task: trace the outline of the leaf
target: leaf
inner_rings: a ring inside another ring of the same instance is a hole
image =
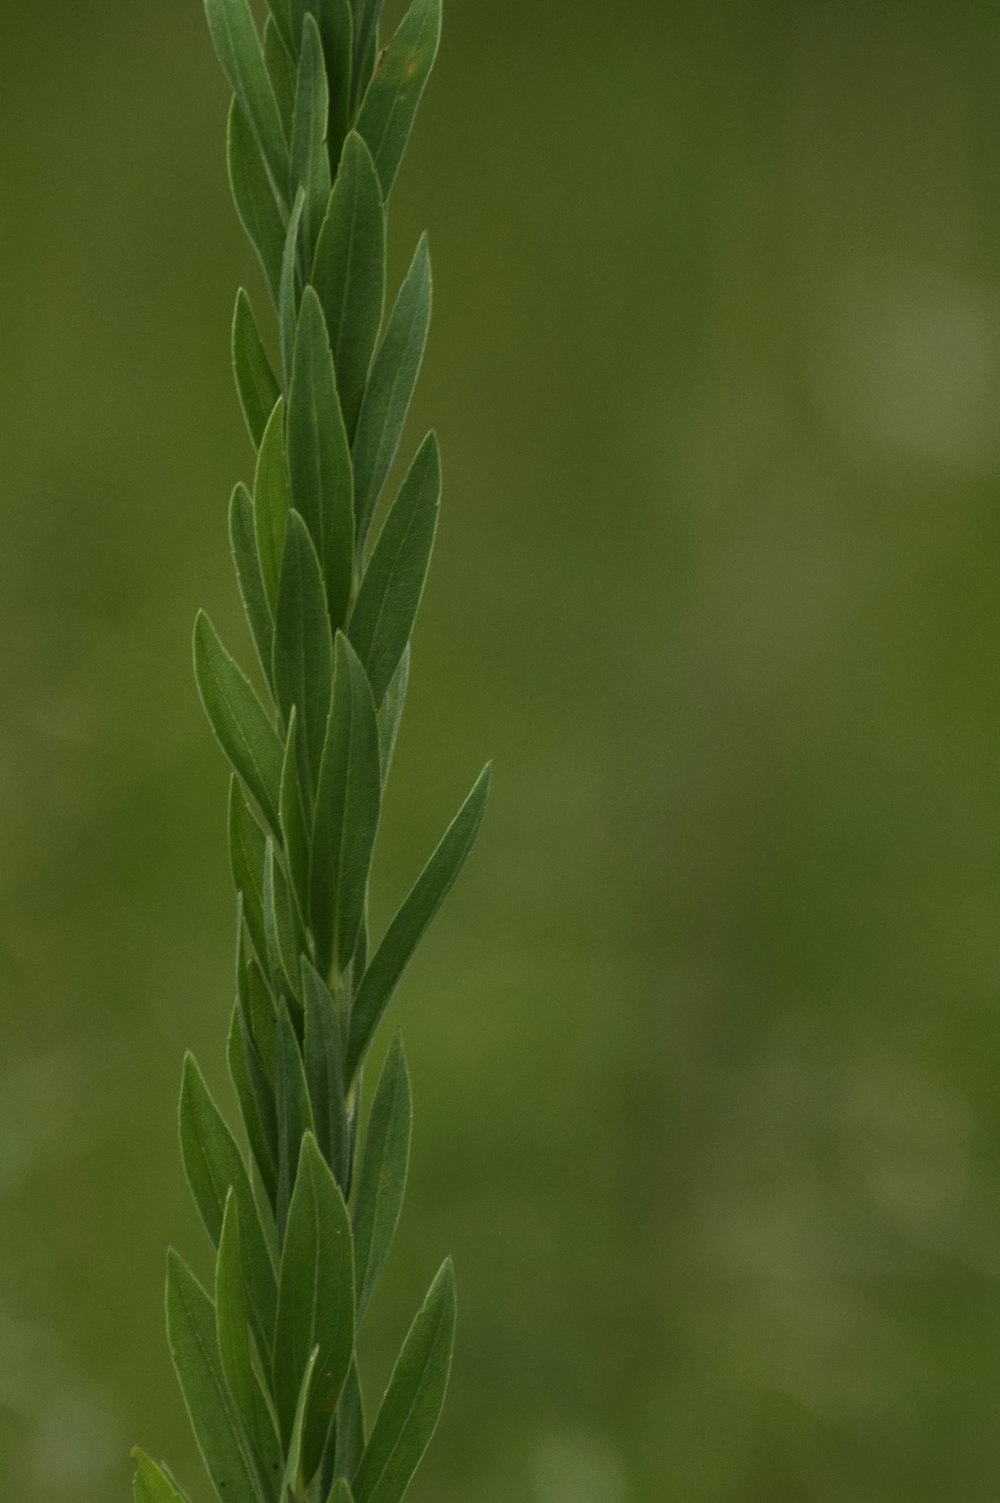
[[[309,879],[309,840],[301,796],[297,753],[298,735],[297,714],[294,705],[290,713],[282,771],[280,794],[280,815],[286,862],[298,911],[303,918],[308,913]]]
[[[219,1498],[228,1503],[266,1503],[267,1495],[248,1448],[238,1410],[226,1384],[218,1348],[213,1303],[176,1251],[168,1252],[167,1297],[167,1325],[170,1350],[199,1448]]]
[[[194,641],[195,674],[201,698],[211,727],[221,747],[259,805],[271,829],[278,832],[278,800],[283,749],[275,729],[246,677],[225,649],[206,614],[200,611],[195,622]]]
[[[394,990],[408,963],[416,946],[460,872],[471,849],[483,817],[490,787],[490,769],[488,765],[482,773],[409,894],[391,922],[361,981],[352,1009],[347,1057],[347,1080],[350,1085]]]
[[[407,643],[386,693],[379,715],[379,735],[382,785],[384,790],[390,771],[407,693],[411,655],[411,646]]]
[[[393,37],[364,95],[356,127],[368,143],[381,182],[383,199],[387,201],[411,132],[418,105],[438,50],[441,26],[441,0],[414,0]]]
[[[354,1496],[345,1476],[336,1478],[327,1499],[327,1503],[355,1503]]]
[[[291,140],[289,182],[291,196],[301,186],[305,192],[304,221],[303,225],[306,261],[310,262],[331,190],[330,163],[326,148],[329,100],[322,43],[315,17],[307,13],[302,30],[302,45],[299,60]]]
[[[297,751],[302,785],[312,796],[317,784],[330,707],[333,670],[333,642],[321,567],[312,539],[300,514],[294,508],[289,515],[275,614],[273,681],[276,700],[287,721],[293,707],[297,710]]]
[[[273,1096],[257,1051],[237,1004],[233,1009],[227,1041],[227,1062],[251,1150],[272,1212],[276,1201],[277,1173],[275,1153],[276,1132]],[[251,1053],[257,1056],[251,1065]],[[263,1105],[261,1091],[265,1092]]]
[[[281,1260],[273,1373],[275,1398],[284,1437],[289,1435],[300,1383],[313,1347],[320,1347],[313,1390],[308,1404],[303,1441],[303,1472],[308,1478],[316,1468],[336,1404],[352,1362],[354,1346],[354,1272],[350,1225],[343,1198],[310,1133],[303,1140]]]
[[[263,875],[266,844],[266,837],[248,804],[238,779],[234,775],[230,783],[228,827],[230,862],[235,887],[242,900],[242,915],[255,950],[262,962],[267,958],[263,919]]]
[[[329,100],[328,145],[331,168],[335,171],[339,160],[341,144],[347,131],[351,110],[353,36],[353,19],[349,0],[319,0],[314,6],[322,40],[328,84]]]
[[[366,1443],[364,1405],[356,1359],[351,1368],[338,1404],[335,1444],[335,1471],[342,1474],[339,1479],[343,1490],[338,1494],[335,1489],[330,1496],[335,1499],[345,1500],[351,1497],[347,1480],[356,1470]]]
[[[308,960],[304,957],[302,963],[305,1018],[304,1063],[318,1145],[345,1197],[349,1192],[350,1133],[345,1103],[344,1077],[344,1040],[334,998],[323,980]]]
[[[355,512],[358,537],[365,538],[371,517],[399,445],[400,439],[425,349],[431,310],[431,271],[426,236],[421,238],[406,278],[396,300],[365,391],[352,450],[355,475]]]
[[[310,1396],[320,1350],[317,1345],[311,1353],[302,1377],[288,1447],[281,1492],[282,1498],[298,1497],[300,1493],[299,1483],[304,1470],[303,1451],[304,1433]]]
[[[289,396],[287,426],[288,465],[293,505],[301,514],[314,541],[323,570],[331,622],[335,629],[343,624],[352,590],[354,561],[353,470],[337,392],[334,368],[323,314],[315,290],[308,286],[303,294],[294,354]]]
[[[259,38],[246,0],[205,0],[206,15],[219,60],[255,138],[263,159],[276,183],[284,182],[287,169],[288,149],[277,100],[265,66]]]
[[[350,618],[348,633],[368,676],[376,706],[380,706],[409,640],[425,583],[437,523],[441,486],[440,458],[436,438],[432,433],[421,446],[383,525],[362,582]]]
[[[297,998],[299,983],[299,956],[305,942],[300,930],[295,904],[284,873],[277,863],[273,842],[267,838],[263,872],[263,917],[266,951],[273,990],[278,990],[284,982]]]
[[[213,1101],[193,1056],[189,1052],[185,1058],[180,1108],[180,1138],[185,1173],[202,1220],[214,1247],[219,1246],[227,1194],[231,1187],[236,1197],[240,1216],[244,1277],[251,1316],[262,1353],[270,1349],[276,1298],[275,1274],[257,1211],[243,1157],[224,1119]]]
[[[186,1496],[177,1489],[157,1464],[138,1446],[131,1450],[131,1455],[136,1464],[136,1471],[133,1478],[133,1491],[134,1503],[188,1503]]]
[[[291,23],[291,17],[290,0],[267,0],[267,7],[270,17],[278,31],[287,49],[292,53],[295,49],[295,38]]]
[[[359,1322],[387,1257],[398,1222],[406,1183],[412,1122],[412,1108],[410,1084],[402,1045],[398,1035],[388,1050],[370,1113],[353,1214],[358,1318]]]
[[[277,307],[279,302],[281,261],[285,237],[284,218],[253,135],[238,103],[234,98],[230,107],[227,147],[229,179],[238,217],[260,261],[273,304]]]
[[[378,28],[384,0],[355,0],[357,18],[354,55],[355,59],[355,69],[358,81],[357,94],[358,99],[371,77],[375,64],[378,36]]]
[[[286,1003],[282,1002],[279,1007],[275,1059],[275,1092],[278,1126],[278,1192],[277,1219],[280,1241],[284,1241],[288,1211],[294,1186],[294,1179],[304,1134],[315,1131],[302,1058],[297,1038]]]
[[[250,494],[242,483],[238,483],[232,495],[229,513],[230,544],[240,595],[265,677],[269,681],[272,652],[273,624],[270,607],[265,593],[256,546],[253,503]]]
[[[280,28],[273,15],[269,15],[265,23],[263,45],[264,60],[278,106],[284,132],[287,138],[291,140],[296,88],[296,69],[291,53]]]
[[[255,448],[260,448],[269,417],[281,393],[257,326],[248,295],[241,287],[237,294],[232,331],[232,360],[237,390],[249,433]]]
[[[447,1386],[453,1346],[455,1318],[455,1297],[453,1267],[449,1258],[441,1268],[407,1336],[384,1397],[371,1436],[352,1483],[356,1503],[399,1503],[436,1428]]]
[[[300,245],[300,230],[306,202],[305,190],[301,188],[297,191],[287,228],[282,257],[278,303],[279,327],[283,368],[286,380],[290,379],[296,333],[300,296],[301,278],[299,273]]]
[[[215,1301],[217,1336],[222,1368],[230,1392],[246,1420],[250,1423],[254,1416],[254,1380],[248,1331],[248,1315],[242,1282],[238,1210],[234,1191],[230,1189],[226,1199],[215,1273]]]
[[[379,818],[381,794],[377,723],[370,688],[358,658],[343,634],[338,632],[335,645],[335,671],[332,706],[322,760],[314,818],[311,872],[311,914],[318,969],[325,974],[331,961],[341,974],[351,960],[365,909],[370,865]]]
[[[259,446],[254,484],[254,524],[257,550],[265,592],[269,603],[273,610],[277,597],[289,506],[284,433],[285,411],[284,399],[279,396],[270,412]]]
[[[348,436],[354,433],[383,314],[385,294],[385,218],[378,178],[367,147],[357,132],[350,132],[345,142],[339,169],[316,248],[312,276],[329,332],[339,395]]]

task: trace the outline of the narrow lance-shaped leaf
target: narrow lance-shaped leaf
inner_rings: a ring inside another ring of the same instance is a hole
[[[305,940],[301,930],[296,906],[284,872],[278,864],[273,843],[269,838],[266,843],[262,886],[264,931],[270,983],[274,991],[286,988],[297,998],[299,987],[299,959]]]
[[[353,19],[349,0],[318,0],[314,6],[322,40],[328,84],[329,103],[328,146],[331,169],[335,172],[339,161],[341,146],[346,133],[351,110],[353,34]]]
[[[265,593],[256,544],[253,501],[245,486],[240,482],[235,488],[231,499],[229,517],[230,546],[241,599],[265,678],[270,680],[273,634],[273,623],[270,606]]]
[[[383,197],[387,201],[411,132],[418,105],[438,50],[441,26],[441,0],[414,0],[394,36],[365,93],[356,127],[367,141],[380,178]]]
[[[276,1133],[273,1094],[238,1002],[233,1009],[227,1041],[227,1062],[251,1151],[272,1212],[276,1202],[277,1186]],[[251,1064],[251,1052],[257,1056]]]
[[[353,1357],[355,1320],[353,1255],[350,1225],[343,1197],[311,1134],[303,1138],[281,1261],[274,1361],[274,1392],[284,1438],[289,1437],[301,1381],[313,1347],[320,1347],[313,1392],[308,1403],[303,1434],[303,1471],[309,1478],[318,1464],[329,1425]]]
[[[279,832],[278,801],[282,755],[282,746],[274,727],[247,679],[223,646],[206,614],[200,611],[195,623],[194,642],[195,673],[201,698],[210,724],[225,754],[259,805],[272,830]]]
[[[213,1303],[180,1257],[172,1249],[168,1256],[167,1297],[167,1325],[171,1353],[197,1441],[218,1497],[225,1503],[267,1503],[268,1496],[248,1448],[240,1416],[226,1384],[218,1349]]]
[[[131,1451],[132,1458],[137,1465],[133,1480],[133,1493],[134,1503],[189,1503],[188,1499],[170,1480],[159,1465],[143,1451],[138,1446]]]
[[[254,1392],[256,1380],[252,1365],[248,1327],[248,1315],[242,1281],[238,1208],[234,1192],[230,1189],[226,1201],[216,1264],[215,1285],[216,1327],[221,1364],[230,1393],[249,1426],[257,1416]]]
[[[489,791],[490,771],[488,767],[482,773],[408,896],[390,924],[362,979],[352,1008],[347,1056],[347,1079],[352,1081],[394,990],[418,942],[459,874],[471,849],[484,813]]]
[[[263,158],[275,182],[282,183],[287,170],[288,148],[273,88],[265,66],[259,38],[246,0],[204,0],[209,26],[222,67],[250,126]]]
[[[335,629],[343,624],[352,590],[354,562],[353,470],[337,392],[333,363],[324,318],[315,290],[309,285],[303,294],[293,360],[286,427],[289,476],[292,501],[308,527],[322,565],[331,622]]]
[[[254,481],[254,520],[257,551],[265,593],[273,612],[277,597],[289,506],[285,445],[285,403],[279,396],[270,412],[260,443]]]
[[[296,338],[301,286],[300,264],[301,228],[306,202],[305,190],[300,187],[297,192],[287,227],[282,257],[278,303],[279,325],[283,369],[286,381],[290,379]]]
[[[345,1477],[341,1476],[335,1480],[325,1503],[355,1503],[354,1495]]]
[[[291,142],[297,78],[295,63],[281,30],[273,15],[266,18],[263,40],[263,54],[265,64],[274,92],[285,135]]]
[[[320,1348],[316,1345],[311,1353],[302,1376],[287,1452],[284,1474],[282,1480],[281,1497],[290,1499],[300,1495],[305,1479],[305,1464],[303,1450],[310,1398],[313,1390],[315,1370],[320,1356]]]
[[[383,315],[385,292],[385,218],[378,178],[367,147],[356,131],[348,135],[316,249],[311,277],[325,315],[346,431],[353,436]]]
[[[263,877],[266,846],[266,836],[250,809],[238,780],[235,776],[231,779],[228,824],[230,862],[235,887],[242,900],[242,916],[259,959],[263,962],[267,956],[263,919]]]
[[[351,1192],[348,1180],[350,1153],[349,1126],[345,1100],[344,1079],[344,1039],[335,1001],[328,987],[308,960],[303,958],[303,996],[305,1012],[304,1062],[307,1081],[319,1147],[345,1197]]]
[[[289,515],[275,614],[273,681],[277,702],[287,721],[294,705],[297,711],[297,751],[301,784],[310,805],[318,778],[330,706],[333,669],[333,643],[321,566],[314,545],[302,517],[293,509]]]
[[[431,269],[426,236],[420,242],[395,304],[366,387],[352,449],[355,474],[355,507],[358,537],[363,540],[399,444],[426,345],[431,309]]]
[[[352,958],[365,909],[370,864],[378,823],[381,796],[377,722],[369,685],[355,653],[343,633],[338,633],[335,648],[335,674],[332,706],[320,774],[315,811],[311,870],[312,918],[318,969],[325,973],[331,960],[341,974]]]
[[[338,1404],[336,1435],[332,1437],[334,1444],[334,1475],[340,1472],[342,1485],[347,1488],[347,1478],[354,1475],[363,1453],[366,1441],[364,1403],[356,1361],[352,1365]],[[349,1491],[345,1494],[334,1491],[331,1496],[342,1503],[351,1497]]]
[[[283,1242],[303,1136],[315,1132],[304,1067],[297,1036],[286,1004],[282,1002],[279,1007],[275,1045],[275,1094],[277,1110],[279,1166],[277,1216],[279,1239]]]
[[[257,326],[249,298],[242,287],[237,294],[232,331],[232,362],[237,389],[248,430],[255,448],[259,448],[271,413],[280,395],[280,390]]]
[[[229,178],[238,217],[260,261],[274,307],[278,307],[282,256],[285,237],[285,214],[277,200],[259,149],[238,101],[234,99],[230,108],[227,149]]]
[[[446,1391],[452,1355],[455,1319],[455,1296],[452,1263],[448,1259],[439,1272],[411,1328],[394,1369],[367,1446],[352,1483],[356,1503],[399,1503],[436,1427]]]
[[[312,253],[331,191],[330,163],[326,148],[328,121],[328,93],[323,49],[315,16],[307,14],[303,25],[301,54],[299,58],[290,155],[290,192],[293,197],[300,185],[305,193],[303,234],[306,262],[311,261]]]
[[[379,737],[382,784],[384,788],[388,780],[407,694],[411,654],[410,646],[408,642],[387,689],[379,715]]]
[[[276,1294],[275,1275],[241,1152],[207,1088],[197,1064],[189,1053],[185,1059],[180,1109],[180,1133],[184,1168],[198,1209],[213,1245],[217,1247],[221,1236],[226,1197],[231,1188],[237,1198],[243,1234],[242,1246],[248,1303],[262,1351],[269,1350],[274,1317]]]
[[[410,1083],[401,1041],[397,1035],[388,1051],[370,1113],[353,1214],[358,1316],[359,1321],[385,1262],[397,1225],[404,1195],[408,1164],[412,1118]]]
[[[355,0],[356,20],[354,49],[355,69],[357,79],[356,102],[360,101],[360,96],[371,77],[375,63],[379,24],[384,0]]]
[[[286,864],[298,912],[304,923],[308,910],[309,886],[309,838],[303,806],[299,774],[297,713],[294,706],[290,713],[282,773],[280,795],[280,812]]]
[[[380,532],[352,611],[348,633],[368,676],[376,706],[380,706],[409,640],[425,583],[437,523],[441,486],[440,458],[436,438],[431,433],[420,448]]]

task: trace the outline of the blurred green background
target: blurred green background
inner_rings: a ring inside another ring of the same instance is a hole
[[[376,1389],[435,1266],[451,1250],[460,1269],[460,1339],[447,1417],[411,1495],[413,1503],[993,1503],[1000,1488],[1000,28],[995,5],[852,0],[449,2],[444,47],[394,207],[396,275],[425,224],[436,256],[436,321],[415,423],[439,427],[447,466],[445,507],[379,869],[377,912],[390,911],[486,756],[496,758],[495,797],[479,849],[397,1002],[415,1075],[416,1132],[409,1204],[369,1330],[367,1374]],[[162,1332],[164,1244],[205,1259],[179,1166],[173,1121],[181,1055],[191,1045],[221,1090],[234,922],[224,839],[225,772],[195,702],[187,641],[197,605],[238,633],[224,522],[229,488],[251,462],[226,364],[234,285],[258,282],[228,202],[223,145],[226,96],[196,1],[59,0],[0,13],[0,894],[0,1478],[17,1503],[100,1503],[129,1497],[128,1447],[138,1440],[201,1486]]]

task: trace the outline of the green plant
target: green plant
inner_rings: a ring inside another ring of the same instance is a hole
[[[195,674],[209,722],[231,765],[229,841],[238,902],[237,989],[227,1052],[248,1146],[242,1151],[191,1057],[185,1063],[179,1113],[185,1173],[216,1253],[214,1291],[206,1293],[177,1253],[168,1255],[168,1338],[190,1418],[216,1494],[225,1503],[397,1503],[437,1424],[450,1366],[455,1307],[452,1268],[445,1262],[410,1330],[369,1433],[355,1358],[358,1329],[395,1231],[404,1189],[411,1124],[410,1089],[402,1045],[395,1039],[385,1057],[359,1151],[360,1079],[369,1045],[414,948],[465,861],[484,813],[489,770],[482,774],[376,948],[369,954],[367,904],[370,863],[407,686],[410,636],[428,567],[440,499],[440,464],[434,435],[422,442],[369,551],[371,524],[397,451],[427,337],[432,285],[425,238],[385,318],[386,204],[438,44],[441,0],[415,0],[384,52],[378,47],[381,0],[271,0],[262,39],[245,0],[205,0],[210,30],[234,95],[229,122],[229,169],[238,214],[260,260],[277,319],[278,380],[245,291],[238,294],[233,330],[235,380],[257,457],[252,488],[236,485],[228,518],[237,579],[270,702],[267,708],[202,613],[195,626]],[[170,1472],[136,1449],[136,1503],[177,1503],[187,1497]]]

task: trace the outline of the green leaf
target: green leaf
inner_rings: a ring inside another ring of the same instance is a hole
[[[315,1131],[302,1058],[296,1033],[286,1004],[282,1002],[279,1006],[276,1037],[275,1072],[275,1091],[278,1125],[278,1189],[277,1218],[280,1242],[284,1240],[287,1218],[303,1137],[308,1132]]]
[[[237,390],[249,433],[255,448],[260,448],[269,417],[281,393],[257,326],[248,295],[241,287],[237,294],[232,331],[232,360]]]
[[[257,550],[265,592],[272,611],[276,603],[289,506],[285,448],[285,401],[279,396],[268,417],[259,446],[254,484],[254,519]]]
[[[286,863],[298,911],[303,920],[308,911],[309,883],[309,840],[301,796],[297,754],[298,736],[297,714],[294,705],[290,713],[282,773],[280,795],[280,813]]]
[[[303,1440],[303,1472],[309,1478],[318,1464],[337,1401],[351,1365],[354,1348],[354,1272],[350,1224],[343,1198],[310,1133],[303,1140],[281,1260],[273,1373],[275,1398],[284,1437],[289,1436],[302,1377],[314,1346],[321,1348],[312,1393],[309,1400]]]
[[[229,514],[230,544],[240,595],[265,677],[269,680],[274,630],[270,607],[265,593],[256,544],[253,501],[245,486],[238,482],[232,495]]]
[[[305,941],[300,929],[296,907],[284,873],[277,862],[273,843],[269,838],[266,843],[263,873],[263,916],[266,950],[273,989],[277,989],[284,983],[297,998],[299,984],[299,957]]]
[[[308,13],[303,24],[301,53],[299,59],[290,154],[290,191],[293,196],[301,185],[305,192],[303,233],[306,261],[310,261],[331,191],[330,163],[326,148],[329,102],[323,48],[315,17]]]
[[[353,470],[337,392],[334,368],[323,314],[316,292],[310,285],[303,294],[294,354],[289,396],[287,426],[288,463],[293,505],[301,514],[314,541],[323,570],[331,622],[336,630],[344,621],[352,589],[354,561]]]
[[[306,203],[305,190],[300,188],[297,192],[288,224],[282,258],[278,306],[279,326],[283,368],[287,382],[290,378],[295,344],[301,285],[299,270],[301,243],[301,225]]]
[[[327,1503],[355,1503],[354,1495],[345,1476],[336,1478],[327,1499]]]
[[[257,1050],[237,1004],[233,1009],[227,1041],[227,1062],[253,1157],[272,1211],[275,1205],[277,1189],[276,1144],[276,1131],[273,1095]],[[256,1057],[251,1065],[251,1055]]]
[[[281,30],[271,14],[265,22],[263,45],[264,60],[278,106],[284,132],[287,138],[291,140],[296,88],[296,67]]]
[[[305,1428],[316,1366],[321,1350],[316,1346],[311,1353],[301,1380],[287,1453],[281,1492],[282,1498],[299,1497],[305,1480],[303,1449]]]
[[[199,611],[194,629],[194,654],[196,679],[208,720],[222,749],[260,807],[271,829],[278,833],[278,800],[283,749],[276,731],[248,680],[225,649],[206,614]]]
[[[226,1199],[215,1273],[215,1299],[217,1338],[223,1372],[230,1392],[249,1425],[255,1417],[254,1385],[255,1381],[251,1358],[248,1324],[248,1313],[243,1289],[240,1251],[239,1218],[235,1193],[230,1188]]]
[[[431,433],[420,448],[383,526],[362,581],[350,619],[348,633],[368,676],[376,706],[380,706],[409,640],[425,583],[437,523],[441,486],[440,460],[436,438]]]
[[[383,199],[387,201],[411,132],[418,105],[438,50],[441,26],[441,0],[414,0],[391,41],[364,95],[356,127],[367,141],[382,184]]]
[[[242,915],[258,958],[263,962],[267,957],[263,918],[263,877],[266,843],[265,835],[250,809],[238,779],[234,775],[230,784],[228,827],[230,860],[235,889],[242,899]]]
[[[331,343],[336,378],[347,434],[354,433],[383,314],[385,294],[385,219],[378,179],[367,145],[355,131],[347,137],[325,220],[319,235],[311,278],[322,306]]]
[[[333,1475],[340,1474],[340,1480],[346,1489],[348,1477],[353,1476],[364,1450],[366,1440],[364,1406],[356,1359],[352,1365],[338,1404],[336,1433],[334,1437],[334,1460]],[[333,1494],[333,1496],[350,1497],[349,1490],[347,1494]],[[332,1475],[328,1470],[324,1475]]]
[[[420,240],[409,270],[396,301],[366,387],[352,449],[355,477],[355,512],[358,537],[364,539],[374,509],[397,450],[426,345],[431,306],[431,271],[426,236]]]
[[[332,706],[322,760],[314,818],[311,872],[311,913],[318,968],[324,974],[332,961],[341,974],[352,959],[366,905],[369,871],[378,824],[381,795],[377,721],[367,677],[345,635],[338,632],[335,647],[335,671]]]
[[[347,131],[351,110],[353,35],[353,20],[349,0],[319,0],[314,6],[322,40],[328,84],[329,101],[328,145],[331,168],[335,170],[339,159],[341,144]]]
[[[294,705],[297,711],[297,750],[302,786],[312,795],[317,783],[330,707],[333,670],[333,642],[321,567],[312,539],[300,514],[294,508],[289,515],[275,614],[273,682],[277,702],[287,721]]]
[[[397,1035],[387,1053],[370,1113],[353,1214],[358,1322],[385,1263],[398,1222],[406,1183],[412,1122],[412,1107],[410,1085],[402,1044]]]
[[[335,1001],[328,987],[309,961],[303,957],[302,965],[305,1018],[304,1060],[306,1076],[319,1147],[345,1197],[349,1193],[350,1131],[345,1102],[344,1075],[344,1039]]]
[[[389,776],[407,693],[411,655],[411,646],[407,643],[387,690],[379,715],[379,735],[382,785],[384,790]]]
[[[270,1350],[276,1299],[275,1274],[242,1154],[212,1098],[192,1054],[186,1054],[180,1106],[180,1135],[184,1168],[196,1204],[213,1246],[219,1247],[227,1194],[231,1187],[238,1203],[242,1233],[243,1269],[249,1307],[261,1352]]]
[[[225,1503],[267,1503],[267,1494],[249,1450],[238,1411],[226,1383],[217,1341],[213,1303],[179,1255],[172,1250],[168,1254],[167,1295],[167,1322],[170,1350],[196,1439],[218,1497]]]
[[[488,766],[482,773],[409,894],[391,922],[361,981],[352,1009],[347,1057],[347,1084],[352,1081],[390,999],[419,941],[460,872],[471,849],[482,820],[489,791],[490,771]]]
[[[238,991],[241,1008],[252,1040],[269,1079],[273,1074],[275,1049],[276,1013],[274,997],[263,973],[262,966],[257,958],[246,956],[245,949],[241,946],[242,963],[238,972]]]
[[[355,0],[356,14],[357,18],[354,55],[356,76],[358,80],[357,99],[361,95],[373,72],[377,48],[379,23],[383,6],[383,0]]]
[[[284,212],[278,203],[255,139],[238,103],[234,98],[230,109],[227,147],[229,179],[238,217],[260,261],[273,304],[278,307],[282,255],[285,237]]]
[[[449,1258],[439,1272],[411,1328],[394,1369],[367,1446],[352,1483],[356,1503],[399,1503],[436,1428],[447,1386],[453,1346],[455,1318],[455,1297],[453,1268]]]
[[[139,1447],[135,1447],[130,1453],[136,1464],[136,1471],[133,1478],[133,1491],[134,1503],[188,1503],[188,1499],[173,1484],[158,1465]]]
[[[275,95],[264,61],[259,38],[246,0],[204,0],[209,26],[220,62],[253,133],[263,159],[276,183],[284,183],[288,160],[288,148]]]
[[[286,47],[290,53],[295,51],[296,44],[291,21],[291,15],[290,0],[267,0],[267,7],[270,17],[278,31]]]

